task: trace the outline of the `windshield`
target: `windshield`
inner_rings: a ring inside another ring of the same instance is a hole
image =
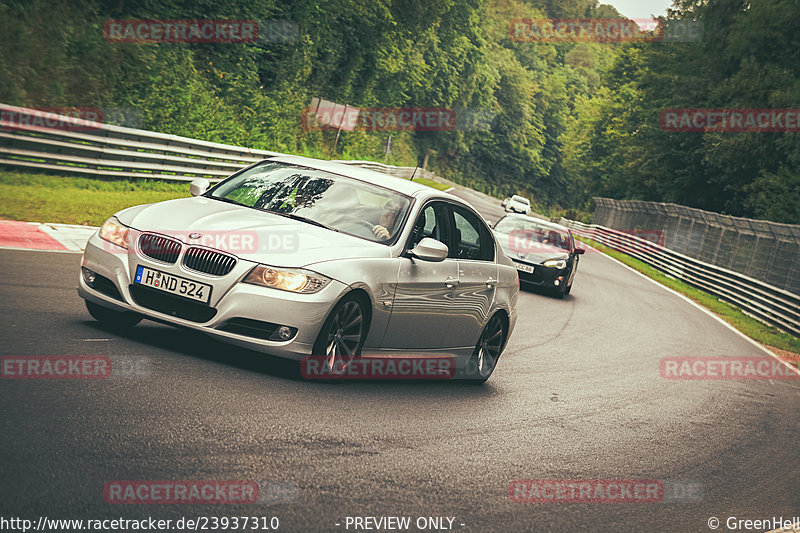
[[[377,242],[390,243],[398,233],[411,203],[410,198],[394,191],[353,179],[317,170],[269,161],[257,165],[221,183],[206,195],[252,208],[300,219],[351,235]]]
[[[524,240],[531,244],[534,243],[555,247],[566,250],[570,250],[570,238],[567,231],[550,226],[538,223],[532,220],[520,217],[505,217],[499,221],[494,228],[496,232],[513,236],[517,240]]]

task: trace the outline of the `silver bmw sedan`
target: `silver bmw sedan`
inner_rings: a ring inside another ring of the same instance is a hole
[[[519,281],[514,263],[506,256],[481,216],[461,199],[417,183],[350,166],[294,156],[282,156],[265,160],[243,169],[210,189],[208,180],[196,179],[190,186],[192,197],[127,208],[115,214],[90,238],[83,257],[78,290],[93,318],[112,328],[132,327],[144,318],[191,328],[240,346],[295,360],[318,356],[339,374],[362,358],[430,357],[451,359],[458,377],[481,383],[490,377],[515,325]]]

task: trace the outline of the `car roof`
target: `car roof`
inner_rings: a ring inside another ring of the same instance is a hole
[[[269,160],[321,170],[381,186],[409,196],[428,196],[430,191],[436,192],[440,196],[447,198],[457,198],[451,195],[419,183],[370,170],[356,166],[299,156],[284,155],[269,158]]]
[[[502,218],[524,219],[538,224],[547,228],[563,230],[569,232],[569,228],[560,224],[549,221],[541,218],[528,216],[523,214],[509,214]]]

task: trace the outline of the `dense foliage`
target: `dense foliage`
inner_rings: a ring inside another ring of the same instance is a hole
[[[520,192],[532,198],[539,209],[588,210],[592,195],[667,201],[739,215],[800,224],[800,138],[798,133],[668,133],[659,127],[659,112],[665,108],[800,108],[800,4],[794,0],[677,0],[669,18],[701,22],[703,38],[686,42],[590,43],[531,43],[511,41],[508,24],[515,19],[617,17],[616,11],[593,0],[151,0],[0,0],[0,102],[33,107],[102,107],[108,119],[143,128],[221,142],[322,157],[370,159],[408,165],[424,157],[429,170],[497,196]],[[391,132],[391,153],[385,154],[390,132],[343,132],[333,153],[335,133],[302,129],[301,115],[314,96],[359,107],[446,107],[463,115],[484,117],[478,126],[440,132]],[[248,44],[112,44],[103,37],[103,24],[110,19],[195,19],[277,20],[289,32]]]

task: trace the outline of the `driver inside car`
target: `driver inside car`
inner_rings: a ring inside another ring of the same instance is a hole
[[[373,227],[372,230],[376,238],[380,241],[385,241],[389,239],[391,234],[389,229],[394,227],[397,222],[398,216],[401,210],[401,206],[399,202],[389,200],[383,207],[378,224]]]

